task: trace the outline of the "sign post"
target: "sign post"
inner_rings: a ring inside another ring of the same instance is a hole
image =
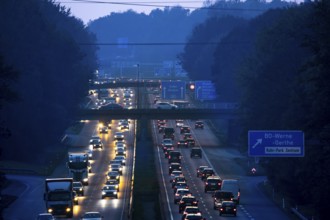
[[[186,87],[186,83],[183,81],[162,81],[161,86],[162,94],[161,98],[165,100],[174,99],[184,100],[185,99]]]
[[[248,132],[248,140],[249,156],[258,157],[304,157],[304,133],[301,131],[293,131],[289,130],[289,131],[284,130],[280,131],[276,131],[272,130],[268,131],[257,131],[253,130]]]
[[[199,100],[212,100],[216,99],[216,91],[214,85],[211,81],[195,81],[195,98]]]

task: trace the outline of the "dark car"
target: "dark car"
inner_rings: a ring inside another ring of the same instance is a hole
[[[190,133],[190,127],[185,125],[181,126],[180,130],[180,134],[186,133]]]
[[[174,193],[178,190],[176,189],[189,189],[189,187],[187,183],[188,182],[176,182],[174,185],[173,189],[173,193]]]
[[[195,146],[195,139],[193,138],[187,138],[186,141],[188,144],[188,146]]]
[[[163,133],[166,127],[167,126],[159,126],[158,128],[158,132],[161,133]]]
[[[202,180],[206,180],[209,176],[211,176],[215,175],[215,173],[213,169],[211,168],[205,168],[202,172],[201,178]]]
[[[208,166],[204,165],[202,165],[198,167],[197,170],[197,175],[195,176],[200,177],[202,176],[202,171],[206,168],[208,168]]]
[[[214,196],[214,208],[215,210],[219,209],[219,206],[220,208],[222,202],[225,201],[233,201],[234,196],[232,192],[228,191],[217,190],[217,192],[216,190],[212,196],[213,198]]]
[[[84,189],[82,183],[80,181],[76,181],[74,182],[73,183],[73,189],[77,194],[79,196],[84,196]]]
[[[174,140],[174,135],[175,131],[174,128],[170,127],[166,127],[165,126],[164,131],[163,139],[170,138],[170,139]]]
[[[204,129],[204,123],[201,121],[196,121],[195,124],[195,129]]]
[[[174,147],[171,147],[164,149],[164,157],[167,158],[169,157],[169,153],[174,150]]]
[[[113,185],[105,185],[104,187],[103,185],[102,192],[102,199],[106,198],[107,197],[114,198],[118,198],[118,192],[117,188]]]
[[[192,147],[194,148],[191,148],[190,155],[191,158],[197,158],[195,157],[202,158],[202,152],[201,148],[196,147]]]
[[[177,176],[179,177],[175,177],[172,181],[172,188],[173,188],[177,181],[178,182],[187,182],[184,176]]]
[[[192,134],[190,133],[184,133],[183,136],[184,141],[185,140],[189,138],[193,138]]]
[[[221,179],[219,176],[210,176],[206,179],[205,183],[204,192],[219,190],[221,189],[222,180]]]
[[[236,203],[232,201],[223,201],[220,206],[219,209],[219,215],[221,216],[223,214],[231,214],[235,216],[236,216],[237,212],[237,210]]]
[[[188,147],[188,142],[185,140],[179,140],[177,143],[177,147]]]
[[[198,206],[198,202],[196,198],[193,196],[182,196],[182,197],[179,203],[179,213],[182,213],[183,211],[186,207],[187,206]]]
[[[179,163],[171,163],[169,167],[169,174],[170,174],[175,170],[177,170],[181,171],[182,169],[181,164]]]
[[[181,160],[182,156],[180,152],[178,151],[170,151],[169,154],[168,159],[168,163],[175,163],[175,162],[177,163],[181,163]]]

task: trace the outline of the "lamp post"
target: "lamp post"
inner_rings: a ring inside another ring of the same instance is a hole
[[[140,65],[138,64],[136,64],[137,68],[137,99],[136,97],[137,103],[137,107],[139,110],[140,104],[140,67],[139,69]]]

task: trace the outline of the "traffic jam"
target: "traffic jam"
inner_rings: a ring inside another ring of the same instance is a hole
[[[181,120],[168,120],[157,120],[155,124],[155,128],[158,132],[159,148],[163,155],[163,160],[167,160],[168,165],[168,181],[173,192],[174,193],[168,193],[170,198],[177,207],[177,210],[182,220],[194,219],[201,220],[205,220],[206,216],[202,211],[198,199],[194,194],[190,187],[192,184],[185,175],[184,164],[187,158],[183,159],[182,150],[189,151],[190,158],[191,160],[203,158],[203,150],[199,147],[194,138],[191,126],[187,125],[189,121]],[[211,167],[207,165],[201,165],[196,169],[195,178],[200,179],[204,185],[204,192],[209,194],[212,197],[213,205],[212,209],[217,210],[219,216],[225,215],[232,216],[237,216],[237,205],[239,204],[240,192],[238,180],[234,179],[221,179]],[[194,131],[200,130],[204,130],[204,121],[198,120],[193,122]],[[164,176],[167,171],[165,169]]]

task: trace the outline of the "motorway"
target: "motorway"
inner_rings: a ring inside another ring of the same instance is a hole
[[[115,157],[115,147],[113,135],[115,131],[120,131],[118,121],[114,119],[108,134],[98,134],[98,121],[87,121],[80,135],[76,137],[68,151],[71,152],[79,152],[88,150],[90,137],[94,135],[99,135],[104,145],[103,151],[98,149],[93,151],[92,168],[92,172],[89,179],[89,185],[84,187],[85,195],[78,198],[79,204],[74,206],[74,219],[80,219],[83,213],[90,211],[99,211],[103,215],[105,219],[119,219],[117,220],[127,219],[130,202],[131,193],[131,185],[133,170],[134,143],[135,133],[135,121],[130,121],[129,130],[124,131],[125,139],[127,146],[126,166],[124,166],[123,175],[120,177],[119,192],[118,191],[119,199],[101,199],[101,190],[103,185],[106,181],[106,174],[108,170],[109,161]],[[44,185],[45,177],[15,176],[9,176],[10,179],[19,181],[25,184],[20,184],[20,196],[13,204],[4,211],[3,216],[5,220],[20,220],[35,219],[38,214],[45,212],[45,202],[43,201]],[[49,178],[55,178],[68,177],[69,172],[66,166],[66,157],[60,165]]]
[[[260,182],[264,181],[266,177],[260,176],[247,176],[245,170],[234,161],[242,157],[238,152],[225,146],[219,146],[218,140],[206,123],[203,130],[193,130],[195,121],[185,120],[184,123],[191,126],[191,131],[196,141],[196,146],[200,146],[203,150],[203,158],[199,159],[190,159],[190,148],[180,148],[179,150],[183,156],[182,165],[183,171],[193,195],[199,200],[199,206],[203,215],[207,219],[221,219],[234,218],[231,216],[219,216],[218,211],[213,210],[213,199],[210,192],[204,194],[204,183],[200,179],[196,177],[196,170],[199,165],[207,165],[213,168],[222,179],[231,178],[239,179],[241,191],[241,201],[238,207],[237,219],[256,220],[262,219],[273,220],[277,219],[285,220],[289,218],[267,198],[260,192],[257,186]],[[85,186],[86,192],[85,196],[79,198],[79,205],[75,206],[74,211],[74,219],[79,219],[82,214],[87,211],[97,211],[101,212],[105,219],[128,219],[128,215],[130,196],[131,179],[133,172],[132,168],[134,151],[135,127],[135,122],[131,120],[130,129],[125,132],[128,147],[128,153],[127,164],[121,179],[119,195],[119,199],[101,199],[101,187],[105,181],[105,177],[109,162],[114,156],[114,151],[113,134],[116,129],[118,121],[113,121],[112,128],[109,134],[104,134],[100,135],[105,147],[103,150],[98,150],[94,151],[92,167],[92,172],[89,186]],[[10,179],[15,179],[24,183],[24,185],[20,185],[20,197],[9,207],[4,211],[3,215],[5,220],[19,220],[34,219],[38,213],[45,212],[45,207],[43,199],[44,187],[44,177],[20,176],[9,176]],[[170,220],[176,220],[181,219],[181,214],[178,213],[178,205],[173,203],[173,190],[169,181],[168,168],[168,161],[164,157],[163,151],[159,146],[163,137],[158,132],[156,121],[152,121],[155,154],[158,177],[162,193],[164,212],[163,219]],[[89,139],[93,134],[97,134],[97,121],[89,121],[85,125],[80,135],[76,137],[75,142],[68,150],[75,151],[79,149],[87,149]],[[65,165],[65,159],[63,163],[57,168],[52,177],[66,177],[68,174]],[[171,120],[167,124],[175,129],[175,121]],[[179,140],[180,135],[176,127],[176,137],[175,141]]]

